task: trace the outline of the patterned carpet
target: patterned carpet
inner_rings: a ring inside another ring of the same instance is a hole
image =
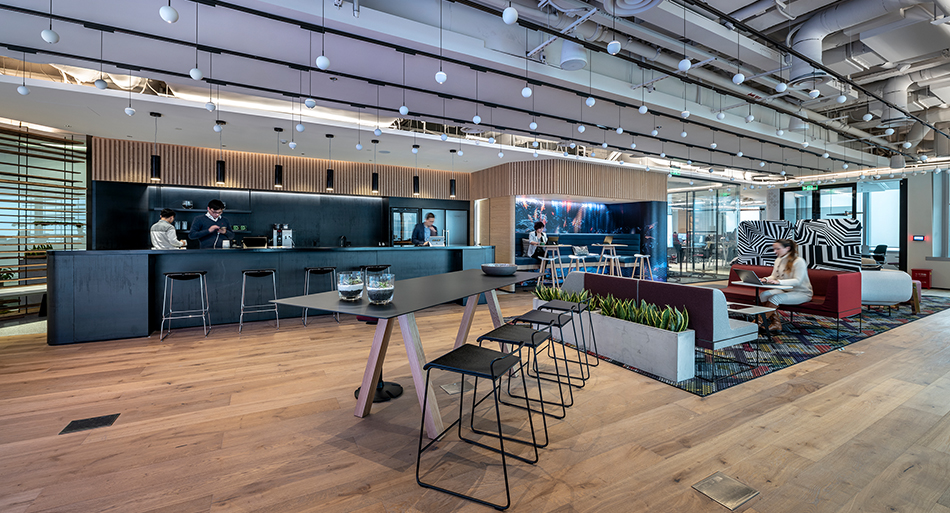
[[[835,341],[835,319],[795,314],[794,324],[789,324],[787,315],[783,333],[774,336],[775,340],[783,343],[768,343],[764,335],[759,338],[760,344],[748,343],[709,353],[696,352],[696,377],[682,382],[674,382],[598,355],[598,358],[700,396],[706,396],[829,352],[944,310],[950,307],[950,297],[923,296],[921,303],[921,312],[912,315],[909,305],[891,311],[889,317],[886,309],[864,310],[860,331],[858,316],[840,322],[840,340]]]

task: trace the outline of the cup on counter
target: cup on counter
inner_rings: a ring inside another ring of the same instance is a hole
[[[222,241],[222,248],[225,249],[229,249],[230,247],[230,240],[226,239]]]

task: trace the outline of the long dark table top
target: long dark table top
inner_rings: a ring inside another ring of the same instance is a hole
[[[341,301],[337,291],[332,291],[309,295],[284,298],[273,301],[280,304],[383,319],[390,319],[499,288],[536,278],[537,273],[518,272],[510,276],[489,276],[477,269],[470,269],[461,271],[395,281],[393,301],[386,305],[371,305],[365,291],[361,300],[356,302]]]

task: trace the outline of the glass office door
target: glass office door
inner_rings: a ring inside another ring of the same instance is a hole
[[[411,237],[413,229],[420,219],[420,209],[406,208],[391,208],[391,214],[392,224],[391,243],[393,246],[404,245],[411,245]]]

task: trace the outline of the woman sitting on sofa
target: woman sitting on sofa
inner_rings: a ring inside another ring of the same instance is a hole
[[[759,296],[763,305],[775,308],[782,304],[789,305],[801,304],[811,300],[813,292],[807,271],[808,267],[806,261],[798,255],[798,246],[793,240],[785,239],[778,239],[773,245],[773,250],[777,257],[774,264],[772,274],[762,281],[766,283],[793,287],[787,290],[777,289],[767,289],[761,292]],[[781,319],[777,310],[768,315],[770,320],[769,331],[780,332],[782,328]]]
[[[529,243],[526,256],[533,258],[540,263],[545,251],[538,246],[547,244],[547,237],[544,231],[545,226],[543,222],[537,221],[534,225],[534,230],[529,233]]]

